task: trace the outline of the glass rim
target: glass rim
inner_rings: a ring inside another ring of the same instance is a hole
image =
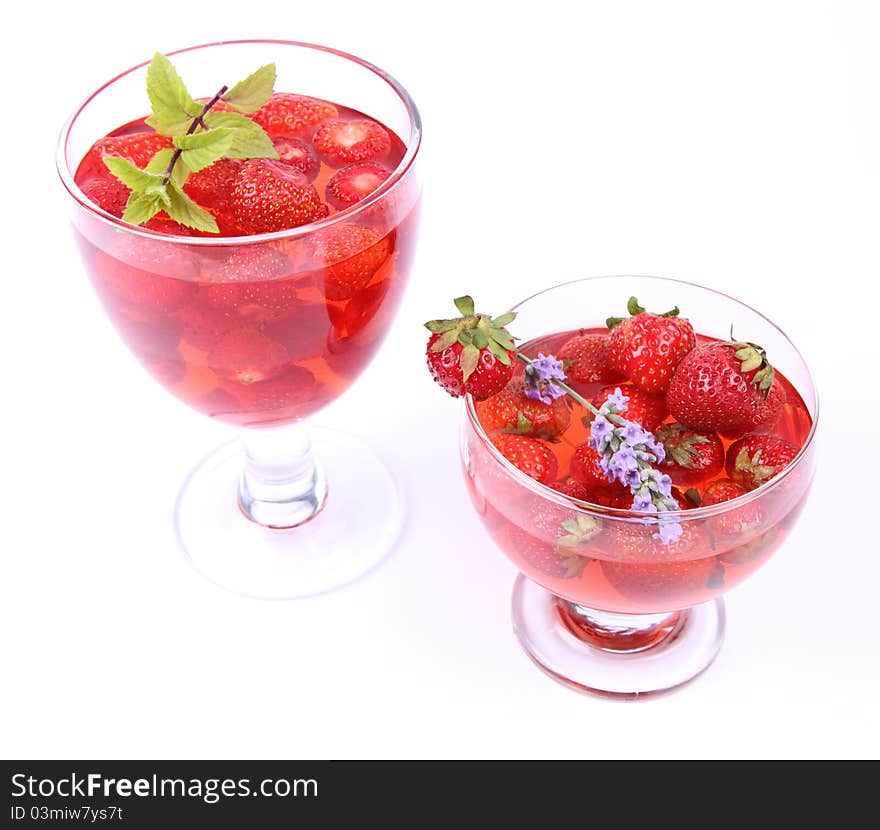
[[[612,274],[579,278],[563,282],[534,293],[510,307],[508,311],[515,311],[536,297],[570,285],[601,280],[636,279],[662,281],[694,287],[735,303],[755,314],[779,332],[802,362],[815,403],[810,431],[792,462],[781,472],[760,486],[741,496],[713,505],[670,511],[663,514],[685,521],[692,521],[721,515],[754,502],[781,485],[800,465],[814,439],[819,419],[819,397],[810,369],[800,352],[780,326],[749,305],[721,291],[696,283],[669,277],[642,275]],[[471,427],[490,454],[513,479],[542,498],[582,512],[633,523],[645,523],[645,519],[658,517],[656,513],[604,506],[571,497],[533,479],[513,465],[494,445],[477,417],[473,397],[468,393],[465,397],[465,412]]]
[[[241,246],[302,237],[350,220],[379,202],[393,191],[411,168],[421,144],[422,130],[421,117],[415,103],[405,88],[391,75],[372,63],[346,52],[317,44],[277,39],[244,39],[215,41],[178,49],[165,53],[169,57],[211,47],[245,45],[274,45],[307,49],[327,53],[349,61],[375,74],[393,89],[403,103],[410,121],[410,137],[404,156],[388,178],[371,194],[357,203],[324,219],[286,230],[243,236],[225,236],[195,237],[161,233],[128,223],[101,208],[86,197],[77,185],[67,160],[66,150],[72,128],[85,108],[106,89],[121,79],[149,65],[149,60],[141,62],[119,73],[103,84],[77,105],[62,127],[56,146],[56,169],[64,187],[72,198],[86,211],[109,226],[141,237],[189,246]]]

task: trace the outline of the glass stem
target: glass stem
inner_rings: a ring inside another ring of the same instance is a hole
[[[636,652],[651,648],[677,634],[681,629],[687,617],[687,611],[676,611],[653,614],[624,614],[599,611],[556,597],[557,612],[562,623],[571,634],[589,645],[611,652]]]
[[[325,477],[313,454],[308,430],[302,423],[282,427],[244,430],[241,437],[245,453],[245,463],[239,485],[239,504],[242,511],[252,521],[269,528],[291,528],[302,524],[317,514],[324,505],[327,493]]]

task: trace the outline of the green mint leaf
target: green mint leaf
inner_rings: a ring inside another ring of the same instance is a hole
[[[278,154],[270,138],[259,125],[242,115],[230,112],[217,112],[211,111],[204,118],[205,124],[212,129],[225,128],[233,130],[233,138],[231,146],[226,153],[226,157],[243,159],[252,158],[260,158],[279,159]]]
[[[175,146],[182,151],[180,158],[191,172],[197,172],[209,166],[226,155],[232,144],[234,135],[232,130],[227,128],[217,128],[197,133],[174,137]]]
[[[147,119],[147,123],[162,134],[174,136],[185,133],[191,125],[193,119],[203,111],[203,105],[196,103],[189,94],[184,84],[171,63],[165,56],[156,52],[147,71],[147,91],[152,107],[152,116]]]
[[[276,78],[276,68],[274,62],[261,67],[245,79],[234,86],[223,97],[224,101],[241,112],[250,114],[260,109],[269,99],[273,91]]]
[[[148,221],[157,213],[166,207],[161,194],[157,193],[146,194],[133,192],[130,196],[121,219],[135,225],[140,225]]]
[[[175,150],[167,148],[156,153],[145,168],[148,172],[164,174],[168,167]],[[190,171],[185,164],[182,164],[180,158],[172,170],[172,178],[178,185],[182,187],[186,180]]]
[[[219,233],[219,229],[213,216],[193,202],[172,179],[168,187],[169,204],[165,209],[169,216],[176,221],[188,227],[211,233]]]
[[[103,161],[112,174],[133,191],[140,192],[146,192],[157,185],[161,185],[163,177],[159,174],[140,169],[126,159],[118,157],[104,157]]]

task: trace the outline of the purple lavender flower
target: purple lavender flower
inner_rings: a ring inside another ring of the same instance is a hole
[[[524,387],[524,393],[528,398],[540,401],[546,405],[550,405],[555,400],[567,394],[563,389],[551,381],[556,380],[564,381],[566,377],[561,362],[552,355],[545,356],[540,352],[537,358],[527,365],[523,373]]]
[[[663,542],[664,546],[679,539],[683,532],[682,527],[680,523],[669,518],[665,520],[659,518],[658,527],[658,532],[653,534],[652,538],[656,538]]]
[[[613,425],[603,415],[597,415],[592,422],[590,436],[590,445],[598,452],[598,448],[601,443],[612,435],[614,431]]]
[[[623,394],[620,387],[616,387],[615,392],[607,397],[600,410],[607,407],[616,411],[621,412],[626,410],[629,397]]]
[[[652,437],[647,433],[636,423],[627,421],[625,426],[620,428],[622,429],[621,438],[628,444],[634,446],[638,444],[646,444],[647,440]]]

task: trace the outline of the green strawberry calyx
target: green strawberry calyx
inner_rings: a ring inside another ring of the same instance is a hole
[[[508,312],[497,317],[475,313],[475,307],[473,298],[467,295],[454,299],[455,305],[462,317],[432,320],[426,323],[425,327],[433,333],[440,335],[430,348],[430,352],[441,352],[458,342],[463,346],[460,361],[463,379],[465,383],[477,367],[480,354],[486,348],[504,365],[511,365],[510,351],[515,351],[514,339],[505,329],[516,317],[516,312]]]
[[[742,449],[737,456],[734,463],[734,467],[735,471],[743,474],[749,476],[756,486],[759,486],[772,478],[778,467],[767,465],[762,465],[761,462],[762,449],[757,449],[751,457],[746,449]]]
[[[627,304],[627,310],[630,316],[633,317],[639,314],[646,313],[646,309],[640,305],[635,296],[631,296]],[[663,318],[674,318],[680,316],[680,309],[676,306],[667,312],[657,314],[652,313],[653,316]],[[628,318],[624,317],[612,317],[606,318],[606,325],[609,329],[613,329]]]
[[[698,446],[709,442],[709,438],[689,430],[681,424],[668,424],[662,426],[655,432],[655,436],[664,446],[667,456],[679,466],[686,469],[692,469],[700,454]]]
[[[728,344],[735,349],[734,355],[740,362],[740,372],[746,374],[755,371],[750,382],[767,396],[775,380],[775,372],[773,367],[767,359],[766,352],[763,348],[755,343],[736,341],[731,330],[731,337]]]
[[[562,522],[560,527],[567,532],[556,539],[556,545],[565,548],[575,548],[595,537],[601,529],[599,521],[589,515],[579,514]]]

